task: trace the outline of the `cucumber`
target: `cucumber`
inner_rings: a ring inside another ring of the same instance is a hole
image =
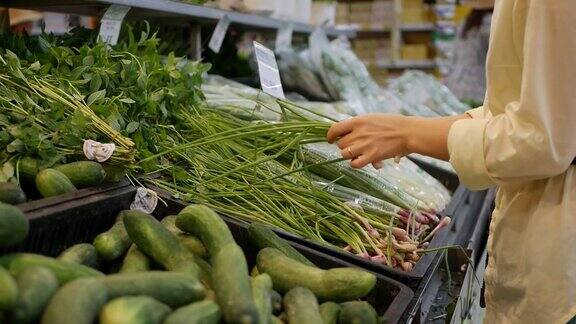
[[[127,253],[124,259],[121,267],[119,271],[121,273],[126,273],[143,272],[151,270],[151,260],[143,253],[140,250],[135,244],[132,244]]]
[[[132,296],[117,298],[106,304],[100,313],[100,324],[160,324],[171,311],[170,307],[148,296]]]
[[[100,281],[90,278],[86,278],[73,281],[67,284],[57,291],[48,304],[42,317],[41,324],[92,324],[96,318],[101,308],[106,304],[108,297],[106,286]]]
[[[53,169],[44,169],[37,174],[36,179],[36,186],[40,194],[45,198],[50,197],[56,196],[67,193],[72,192],[77,190],[70,180],[61,172]]]
[[[17,169],[18,175],[20,182],[24,181],[25,182],[34,183],[34,182],[39,171],[39,164],[37,160],[31,157],[24,157],[19,160],[17,165]]]
[[[283,322],[279,317],[276,316],[272,316],[272,318],[271,323],[274,324],[284,324],[284,320]]]
[[[254,278],[255,277],[259,275],[260,274],[258,270],[257,266],[254,266],[251,271],[250,274],[250,276]]]
[[[6,247],[15,245],[20,243],[27,237],[29,230],[29,222],[20,209],[4,203],[0,203],[0,247]]]
[[[221,316],[220,307],[212,301],[206,300],[195,303],[179,308],[167,317],[163,324],[216,324],[220,323]]]
[[[234,239],[230,231],[225,222],[221,219],[219,215],[207,206],[197,204],[195,205],[189,205],[182,210],[177,217],[176,224],[178,228],[185,232],[193,235],[199,238],[205,246],[210,256],[214,256],[222,247],[231,243],[235,243]]]
[[[194,261],[198,266],[200,271],[199,275],[202,282],[209,287],[211,287],[212,283],[212,266],[205,260],[194,255],[193,254]]]
[[[28,267],[16,276],[16,281],[20,292],[17,302],[10,315],[10,323],[21,324],[35,323],[40,317],[44,308],[51,298],[57,292],[59,285],[58,280],[52,271],[43,267]]]
[[[270,277],[266,274],[261,274],[252,279],[252,291],[256,307],[258,311],[259,316],[258,316],[260,324],[271,324],[272,308],[272,282]]]
[[[258,268],[261,273],[267,273],[272,278],[274,289],[282,293],[287,291],[295,287],[304,287],[310,289],[321,301],[346,301],[358,299],[365,296],[374,288],[376,281],[376,277],[372,274],[365,271],[353,268],[336,268],[328,270],[324,270],[309,266],[301,263],[288,257],[280,251],[273,248],[265,248],[258,253],[257,260],[257,264]]]
[[[322,319],[319,308],[318,302],[313,292],[306,288],[300,287],[295,287],[286,293],[284,297],[283,302],[289,324],[315,324],[322,323]]]
[[[98,281],[104,284],[110,298],[114,298],[129,295],[146,295],[172,307],[176,307],[184,305],[203,299],[206,294],[206,289],[197,279],[194,275],[186,273],[158,271],[153,271],[149,272],[127,273],[106,276],[98,279]]]
[[[248,228],[249,237],[252,242],[257,246],[258,250],[263,249],[267,247],[272,247],[282,251],[285,255],[303,263],[311,266],[315,266],[315,265],[283,239],[282,239],[273,231],[267,226],[263,224],[257,223],[252,223]]]
[[[282,295],[280,295],[277,291],[273,290],[271,292],[271,300],[273,312],[273,314],[277,315],[281,313],[282,309]]]
[[[14,275],[18,275],[27,268],[35,266],[45,267],[51,270],[56,276],[61,285],[74,280],[85,277],[93,277],[104,276],[101,272],[86,266],[59,260],[41,255],[21,253],[0,256],[0,265],[9,269]]]
[[[320,312],[324,324],[338,324],[339,315],[340,313],[341,307],[339,304],[332,302],[326,302],[322,304],[319,306]]]
[[[244,254],[240,247],[236,243],[232,243],[219,248],[219,252],[213,255],[212,260],[213,274],[212,272],[213,284],[213,288],[215,292],[217,301],[221,308],[226,323],[230,324],[239,323],[243,324],[258,323],[258,311],[254,302],[248,272],[248,268]]]
[[[342,303],[338,323],[343,324],[378,324],[378,317],[376,312],[372,306],[368,303],[364,301],[352,301],[348,302]]]
[[[85,188],[99,185],[103,183],[105,178],[105,172],[103,168],[99,163],[92,161],[78,161],[54,167],[54,169],[63,173],[72,183],[76,188]]]
[[[186,249],[176,236],[167,229],[157,220],[152,216],[139,211],[132,211],[126,213],[124,217],[124,224],[127,232],[131,238],[141,251],[163,266],[166,270],[175,271],[187,272],[198,276],[200,273],[200,269],[194,260],[194,256]]]
[[[162,219],[161,222],[169,231],[178,236],[180,240],[187,249],[193,254],[198,257],[203,258],[207,258],[207,252],[206,248],[202,242],[196,237],[185,233],[180,230],[176,225],[177,215],[169,215]]]
[[[11,182],[0,183],[0,202],[6,203],[11,205],[15,205],[20,204],[26,202],[26,195],[21,187]]]
[[[80,244],[76,244],[62,252],[58,257],[59,260],[75,263],[82,264],[94,268],[98,267],[98,255],[95,248],[92,244],[84,243]]]
[[[131,213],[131,211],[121,211],[118,215],[115,224],[107,231],[98,235],[94,240],[93,244],[100,258],[105,261],[111,261],[120,257],[126,253],[132,243],[132,242],[126,231],[123,221],[124,217],[127,213]]]
[[[9,272],[4,268],[0,266],[0,311],[5,310],[11,310],[16,304],[19,292],[18,287],[16,282]]]

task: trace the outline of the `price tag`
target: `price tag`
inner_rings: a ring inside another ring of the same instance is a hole
[[[138,187],[136,193],[134,200],[131,204],[130,207],[131,210],[139,210],[148,214],[151,214],[155,209],[158,203],[158,195],[153,191],[149,189],[142,187]]]
[[[120,5],[111,5],[107,10],[103,17],[102,17],[100,30],[99,35],[104,42],[110,45],[116,45],[118,40],[123,20],[131,8],[132,7]]]
[[[215,28],[210,40],[208,46],[214,53],[219,53],[225,37],[230,24],[230,20],[226,14],[219,21]]]
[[[112,156],[114,152],[116,147],[114,143],[110,143],[104,144],[96,141],[90,140],[85,140],[83,146],[83,151],[85,155],[88,160],[95,160],[98,162],[104,162],[108,160]]]
[[[259,74],[261,86],[263,91],[277,98],[285,99],[279,72],[275,56],[272,51],[258,42],[254,41],[254,45],[256,57],[258,65]]]
[[[277,32],[277,35],[275,43],[275,47],[277,51],[280,50],[290,48],[292,44],[293,29],[293,25],[291,24],[284,24],[282,28]]]

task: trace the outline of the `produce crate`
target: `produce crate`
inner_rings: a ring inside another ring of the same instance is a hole
[[[92,242],[95,236],[111,227],[119,211],[127,209],[135,196],[136,188],[131,186],[125,186],[119,188],[74,200],[69,200],[60,204],[53,205],[48,208],[31,210],[25,214],[30,220],[31,226],[30,235],[26,241],[12,250],[17,251],[29,252],[55,256],[68,247],[75,244],[86,242]],[[377,273],[377,282],[375,290],[365,299],[374,306],[379,315],[383,315],[387,323],[399,323],[413,296],[413,292],[407,286]],[[257,252],[256,248],[249,243],[246,224],[223,216],[237,243],[243,248],[250,268],[254,265]],[[321,268],[345,267],[353,265],[341,260],[290,241],[292,246]],[[172,199],[161,196],[161,201],[153,214],[159,218],[181,211],[184,205]],[[0,250],[0,254],[8,252]]]

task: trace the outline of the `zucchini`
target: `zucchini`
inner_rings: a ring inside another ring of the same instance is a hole
[[[41,324],[92,324],[96,318],[101,308],[106,304],[108,297],[106,286],[101,282],[92,278],[85,278],[70,282],[57,291],[48,304],[42,317]]]
[[[16,304],[9,316],[10,323],[21,324],[35,323],[40,317],[46,305],[58,289],[59,285],[58,280],[52,271],[43,267],[28,267],[16,276],[16,280],[19,291],[19,296]]]
[[[249,279],[248,268],[244,254],[240,247],[235,243],[231,243],[220,248],[219,252],[213,255],[212,260],[213,274],[212,272],[213,284],[213,288],[216,295],[216,299],[222,310],[223,316],[226,322],[230,324],[239,323],[243,324],[252,323],[258,323],[258,311],[255,305]]]
[[[27,237],[29,230],[29,222],[20,209],[10,205],[0,202],[0,247],[6,247],[15,245],[20,243]]]
[[[19,292],[18,287],[16,282],[9,272],[4,268],[0,266],[0,311],[5,310],[11,310],[16,304]]]
[[[272,308],[272,282],[270,277],[266,274],[261,274],[252,279],[252,291],[256,307],[258,311],[259,316],[258,316],[260,324],[271,324]]]
[[[194,260],[194,256],[186,249],[176,236],[167,229],[157,220],[152,216],[139,211],[130,211],[125,214],[124,219],[124,223],[126,230],[131,238],[141,251],[163,266],[166,270],[175,271],[187,272],[198,276],[200,273],[200,269]]]
[[[271,300],[273,312],[273,314],[277,315],[281,313],[282,309],[282,295],[280,295],[277,291],[273,290],[271,292]]]
[[[143,272],[116,274],[98,278],[98,281],[104,284],[110,298],[114,298],[129,295],[146,295],[172,307],[176,307],[188,304],[203,299],[206,294],[206,289],[197,279],[194,275],[186,273],[158,271],[153,271],[149,272]]]
[[[100,258],[105,261],[111,261],[120,257],[126,253],[132,243],[132,242],[124,226],[123,220],[125,215],[132,211],[121,211],[118,215],[115,224],[107,231],[98,235],[94,240],[93,244]]]
[[[143,253],[140,250],[135,244],[132,244],[127,253],[124,259],[121,267],[119,271],[121,273],[127,273],[142,272],[149,271],[151,267],[151,260]]]
[[[177,227],[183,231],[198,237],[205,246],[210,256],[214,256],[222,247],[231,243],[235,243],[234,239],[229,229],[226,224],[215,211],[206,206],[197,204],[187,206],[178,214],[176,222]]]
[[[105,172],[102,166],[98,162],[90,161],[77,161],[79,162],[74,162],[57,166],[52,168],[63,173],[72,183],[76,188],[85,188],[99,185],[103,183],[105,178]]]
[[[341,307],[339,304],[332,302],[326,302],[322,304],[319,306],[320,312],[324,324],[338,324],[339,315],[340,313]]]
[[[94,268],[98,267],[98,255],[95,248],[92,244],[84,243],[80,244],[76,244],[62,252],[58,257],[59,260],[75,263],[82,264]]]
[[[180,240],[183,244],[191,253],[200,258],[207,258],[207,252],[206,248],[202,242],[196,237],[185,233],[180,230],[176,225],[177,215],[170,215],[163,218],[161,222],[169,231],[178,236]]]
[[[19,160],[17,167],[18,177],[21,183],[22,182],[34,183],[34,182],[39,171],[39,165],[37,160],[31,157],[24,157]]]
[[[220,307],[215,302],[208,300],[195,303],[179,308],[167,317],[163,324],[216,324],[220,323],[221,317]]]
[[[352,301],[350,302],[346,302],[341,304],[341,309],[338,323],[343,324],[378,324],[378,317],[376,312],[372,306],[368,303],[364,301]]]
[[[374,288],[376,281],[376,277],[372,274],[365,271],[353,268],[336,268],[328,270],[324,270],[306,265],[299,262],[288,257],[279,250],[272,248],[265,248],[258,253],[257,260],[257,264],[258,268],[261,273],[267,273],[272,278],[274,289],[282,293],[287,291],[295,287],[304,287],[310,289],[320,300],[327,301],[345,301],[354,300],[365,296]]]
[[[67,193],[72,192],[77,190],[70,180],[61,172],[53,169],[44,169],[37,174],[36,179],[36,186],[40,194],[45,198],[50,197],[56,196]]]
[[[161,221],[161,222],[168,230],[174,234],[178,235],[184,233],[176,226],[176,222],[177,216],[175,215],[169,215],[164,217]]]
[[[26,202],[26,195],[21,187],[11,182],[0,183],[0,202],[6,203],[11,205],[15,205],[20,204]]]
[[[101,272],[86,266],[74,263],[59,260],[41,255],[21,253],[0,256],[0,266],[3,266],[9,269],[14,275],[18,275],[27,268],[35,266],[45,267],[51,270],[56,276],[61,285],[80,278],[87,277],[93,277],[104,276]]]
[[[313,292],[306,288],[300,287],[295,287],[287,292],[283,299],[283,303],[289,324],[315,324],[322,323],[318,302]]]
[[[269,247],[275,248],[279,250],[285,254],[285,255],[310,266],[315,266],[315,265],[283,239],[282,239],[272,230],[267,226],[263,224],[259,223],[252,223],[248,228],[249,237],[252,242],[256,245],[259,250]]]
[[[160,324],[171,311],[170,307],[148,296],[132,296],[117,298],[106,304],[100,313],[100,324]]]

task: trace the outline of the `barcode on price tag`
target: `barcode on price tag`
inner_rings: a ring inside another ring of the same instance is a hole
[[[255,53],[257,61],[261,86],[263,91],[277,98],[285,99],[277,63],[274,53],[269,49],[263,45],[255,41],[254,42]]]
[[[277,51],[290,48],[292,44],[293,29],[293,25],[288,23],[286,24],[285,24],[278,30],[276,39],[275,44],[276,51]]]
[[[104,42],[110,45],[116,45],[119,37],[123,21],[125,17],[131,8],[132,7],[120,5],[111,5],[107,10],[101,20],[101,25],[100,29],[99,36]]]
[[[230,24],[230,20],[226,14],[219,21],[215,28],[208,45],[211,50],[216,53],[219,53],[221,48],[228,29]]]

